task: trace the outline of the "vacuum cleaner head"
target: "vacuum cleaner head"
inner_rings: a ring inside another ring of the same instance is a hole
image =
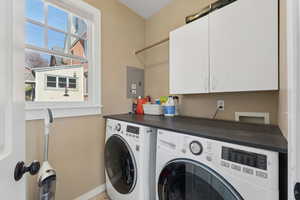
[[[55,200],[56,181],[56,171],[52,168],[48,162],[44,162],[41,169],[40,169],[38,181],[39,191],[39,200]]]

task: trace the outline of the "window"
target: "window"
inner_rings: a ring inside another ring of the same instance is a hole
[[[65,77],[59,77],[58,80],[59,78],[58,84],[59,82],[59,88],[66,88],[67,86],[67,78]]]
[[[76,79],[74,78],[69,78],[69,81],[68,88],[76,88]]]
[[[57,78],[54,76],[47,76],[47,87],[52,88],[56,88],[57,86]]]
[[[61,0],[26,0],[25,45],[25,57],[24,76],[26,107],[28,112],[47,107],[54,109],[68,111],[76,106],[76,110],[81,110],[78,115],[91,114],[100,114],[100,57],[100,14],[98,10],[81,1]],[[26,119],[38,119],[41,117],[35,117],[30,113]],[[89,112],[80,112],[87,108]],[[91,111],[91,107],[98,111]]]
[[[76,89],[77,87],[77,78],[69,77],[63,77],[52,75],[47,75],[47,85],[46,83],[48,89],[56,88],[57,89],[64,89],[67,88],[72,89]],[[61,90],[63,91],[65,90]]]

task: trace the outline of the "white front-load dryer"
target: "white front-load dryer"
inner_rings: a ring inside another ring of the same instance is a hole
[[[158,130],[157,145],[156,190],[156,199],[159,200],[279,200],[279,172],[278,153],[265,150],[242,146],[178,133],[171,132],[163,130]]]
[[[155,170],[156,136],[156,130],[152,128],[120,121],[108,119],[106,129],[105,160],[106,187],[107,193],[111,200],[151,200],[155,199]]]

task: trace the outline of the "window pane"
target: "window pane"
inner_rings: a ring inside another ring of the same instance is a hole
[[[80,37],[85,39],[87,36],[87,26],[86,22],[82,19],[76,16],[72,16],[72,20],[71,33],[72,33],[79,36]]]
[[[71,41],[70,52],[73,56],[74,55],[85,58],[87,57],[87,40],[85,40],[78,38],[74,37],[71,37]]]
[[[50,26],[66,32],[67,32],[68,22],[68,13],[60,9],[56,8],[52,6],[48,6],[48,25]]]
[[[31,68],[29,69],[44,67],[48,67],[49,65],[50,59],[50,55],[46,54],[39,53],[34,51],[25,50],[25,61],[26,67]]]
[[[87,88],[88,72],[88,63],[81,62],[78,60],[72,60],[66,65],[52,66],[48,65],[43,65],[43,67],[27,67],[30,66],[38,66],[38,63],[47,63],[52,56],[43,56],[43,54],[34,52],[34,54],[30,51],[26,51],[26,57],[33,57],[29,63],[31,63],[30,65],[26,64],[25,69],[25,92],[27,101],[42,102],[64,102],[68,101],[72,102],[79,102],[88,100]],[[48,57],[48,59],[43,59],[43,57]]]
[[[26,25],[25,29],[26,31],[26,44],[27,44],[33,45],[39,47],[44,47],[44,28],[40,26],[27,22]]]
[[[51,87],[56,88],[56,83],[51,82],[47,82],[47,87]]]
[[[44,23],[44,18],[45,20],[44,13],[44,2],[41,0],[26,0],[26,17],[33,20]]]
[[[60,52],[65,52],[66,48],[67,38],[66,34],[58,32],[51,30],[49,30],[48,33],[48,44],[49,50],[52,50]]]
[[[87,102],[88,98],[88,85],[89,79],[88,75],[89,67],[88,62],[84,62],[80,60],[77,60],[73,59],[72,61],[72,65],[75,66],[82,66],[83,68],[83,86],[80,85],[82,84],[77,85],[77,88],[80,89],[81,89],[82,86],[84,97],[84,98]],[[81,78],[77,79],[80,80],[81,80]]]
[[[67,78],[63,77],[59,77],[59,87],[61,88],[65,88],[67,85]]]
[[[69,78],[69,88],[76,88],[76,79],[74,78]]]
[[[56,82],[56,77],[51,76],[47,76],[47,82]]]
[[[47,87],[57,88],[56,87],[56,82],[57,80],[55,76],[47,76]]]
[[[46,54],[44,53],[36,52],[38,51],[25,50],[25,61],[26,67],[33,68],[37,68],[53,66],[58,66],[69,65],[73,62],[72,61],[71,59],[59,56]]]

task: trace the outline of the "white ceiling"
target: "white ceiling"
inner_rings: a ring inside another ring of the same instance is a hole
[[[173,0],[119,0],[120,2],[124,4],[128,7],[130,8],[138,14],[146,19],[150,17],[160,10],[162,8],[172,1]]]

